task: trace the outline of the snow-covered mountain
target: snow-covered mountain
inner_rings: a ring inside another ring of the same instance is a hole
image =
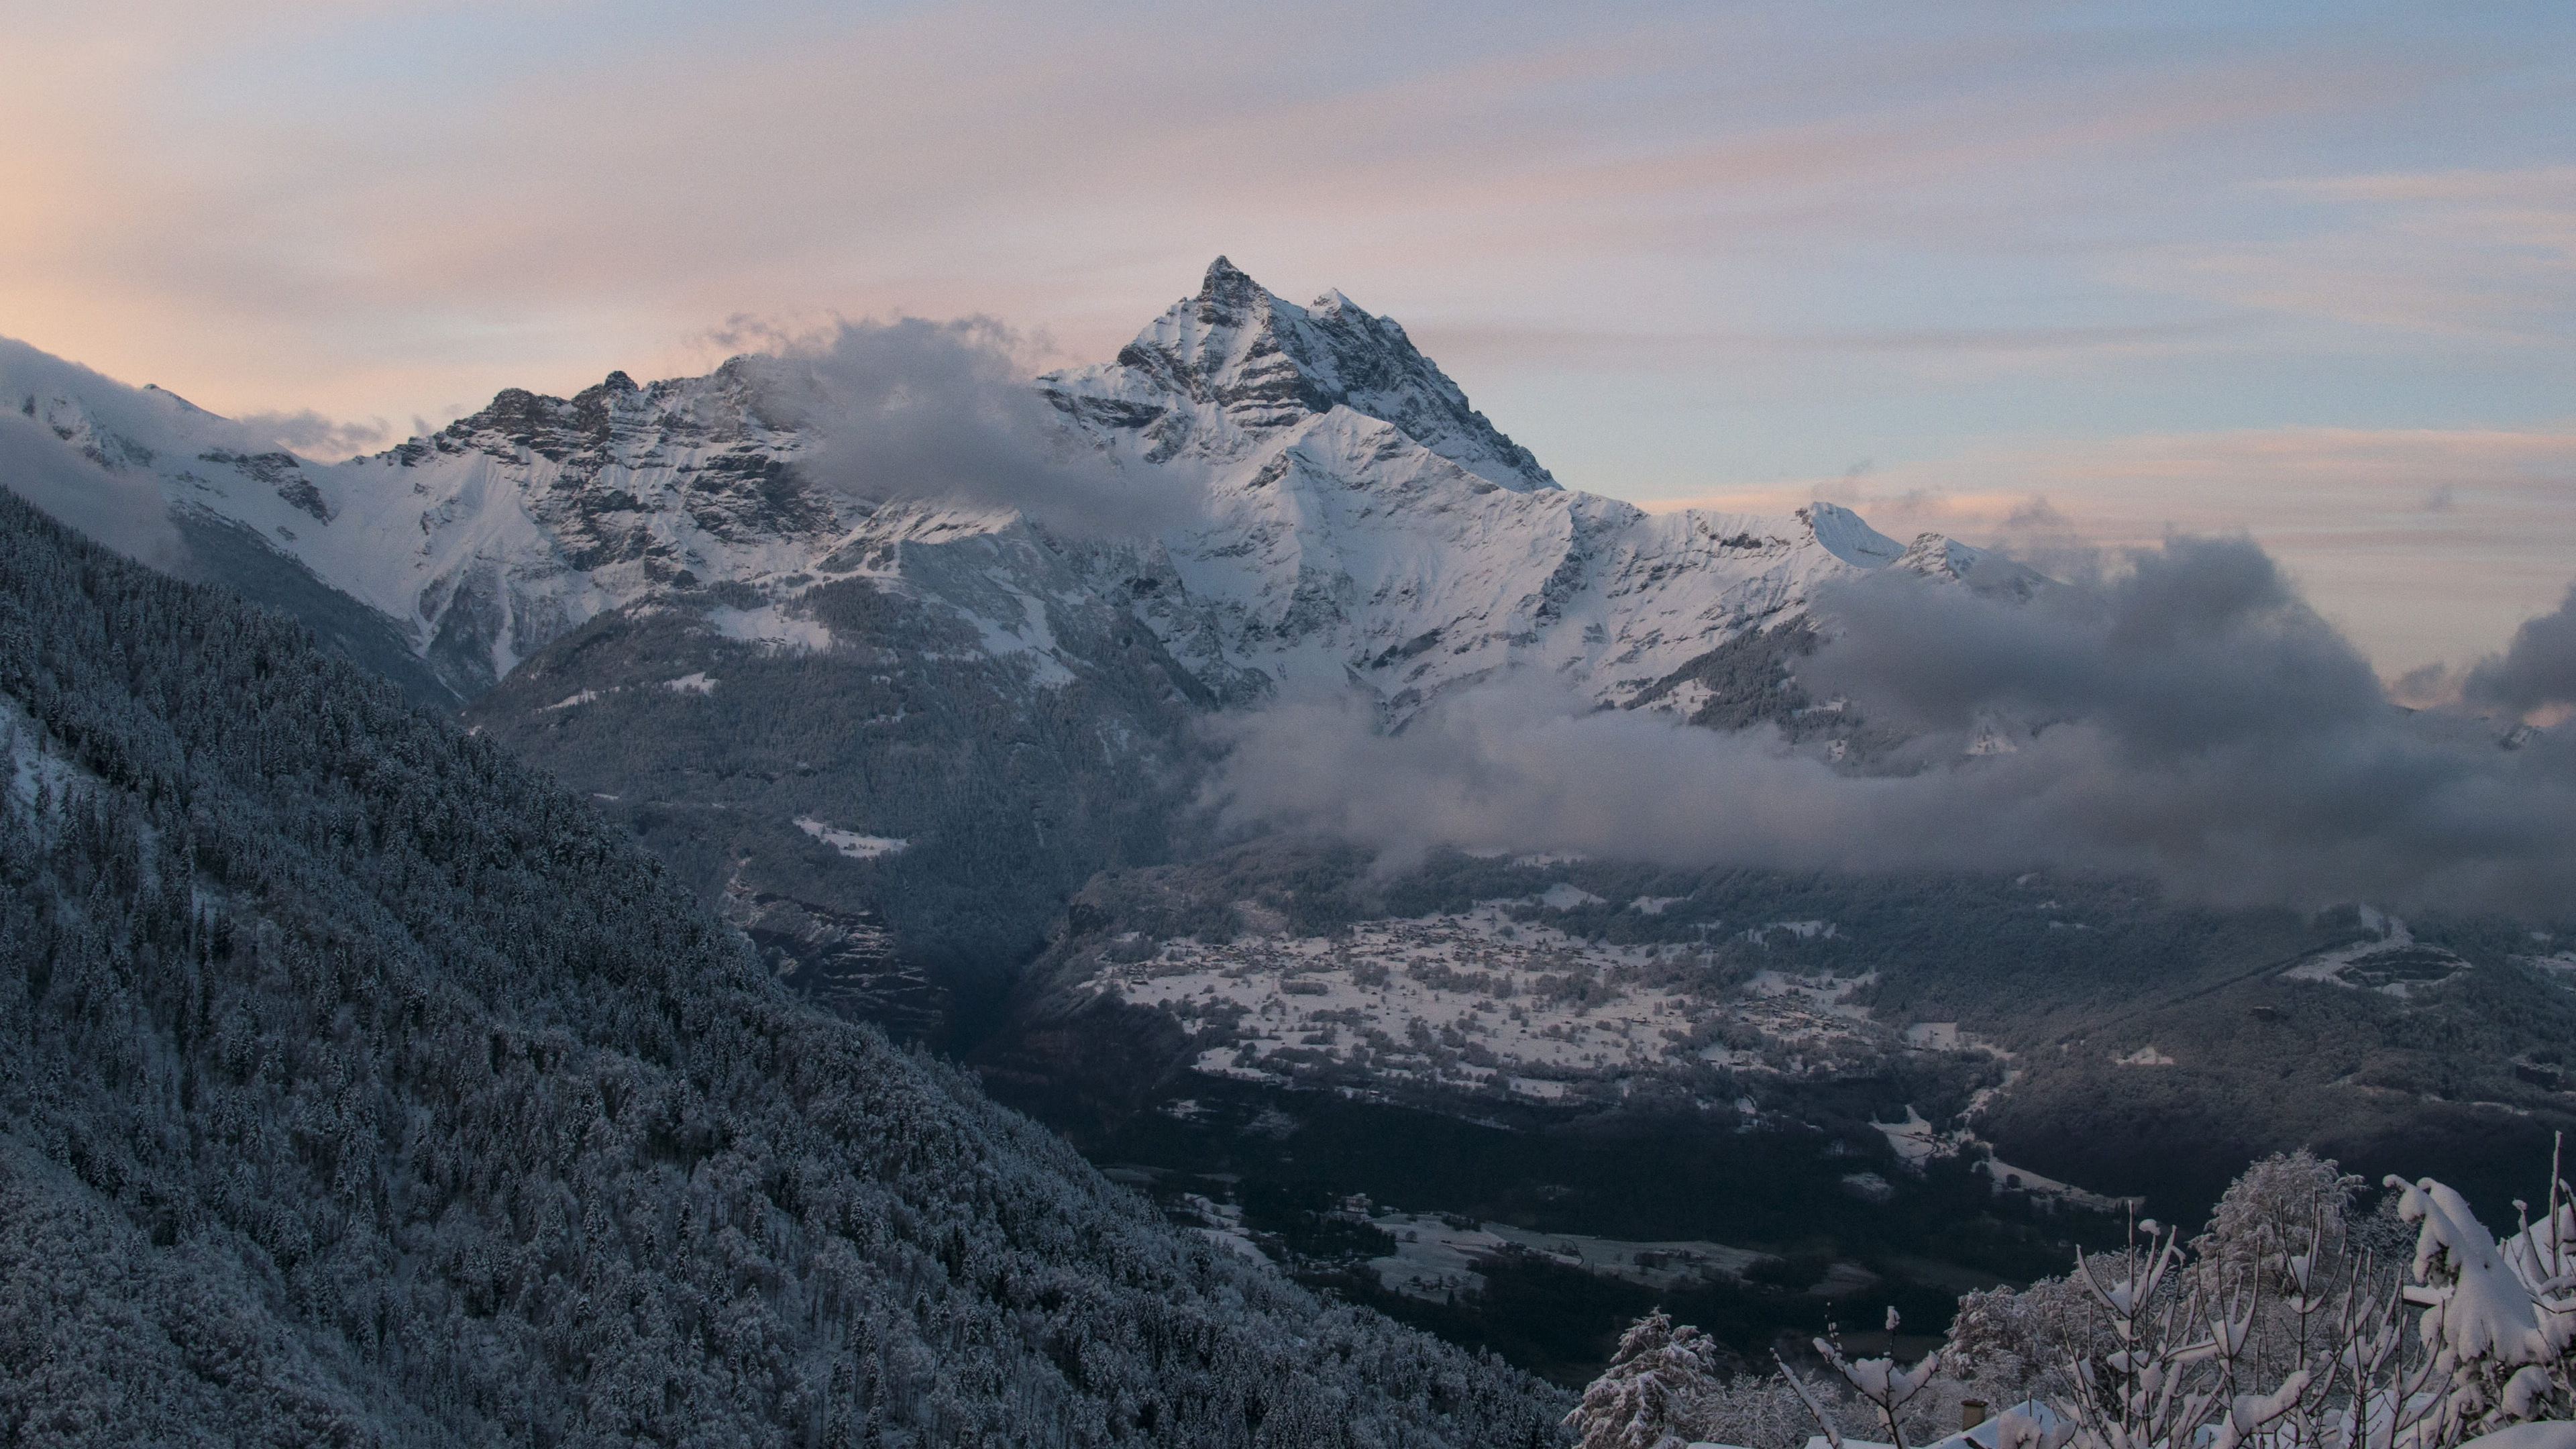
[[[1631,704],[1720,643],[1796,617],[1819,582],[1891,566],[1954,576],[1976,563],[1977,551],[1932,534],[1903,545],[1829,503],[1781,517],[1690,512],[1650,515],[1626,502],[1562,488],[1528,451],[1497,430],[1395,324],[1330,291],[1307,308],[1280,299],[1220,257],[1195,296],[1176,303],[1107,364],[1038,379],[1066,428],[1127,470],[1183,469],[1205,489],[1205,514],[1147,539],[1104,543],[1052,537],[1013,511],[898,500],[904,488],[827,487],[799,469],[834,427],[797,406],[798,359],[745,355],[702,377],[637,385],[620,372],[566,400],[508,389],[471,417],[381,453],[330,465],[241,443],[239,429],[162,391],[135,392],[32,354],[13,354],[5,380],[19,411],[99,470],[156,483],[173,521],[258,542],[281,563],[358,603],[462,699],[476,696],[583,621],[650,597],[685,598],[724,636],[825,649],[831,636],[800,602],[817,585],[859,577],[965,620],[995,658],[1016,658],[1033,685],[1061,684],[1089,661],[1067,656],[1062,614],[1133,615],[1217,698],[1239,698],[1291,680],[1350,680],[1397,710],[1514,667],[1547,671],[1604,703]]]
[[[1371,316],[1335,291],[1303,309],[1272,295],[1220,257],[1196,297],[1178,302],[1108,364],[1039,380],[1061,410],[1114,456],[1137,467],[1184,461],[1208,470],[1208,526],[1169,532],[1153,553],[1179,587],[1149,592],[1138,608],[1185,663],[1208,672],[1249,671],[1270,681],[1347,680],[1371,688],[1396,711],[1511,668],[1544,670],[1608,704],[1630,704],[1720,643],[1796,616],[1820,581],[1891,566],[1955,575],[1975,565],[1978,551],[1931,534],[1901,546],[1846,510],[1820,502],[1785,518],[1690,511],[1655,516],[1620,500],[1563,489],[1529,452],[1495,430],[1392,321]]]
[[[1903,545],[1829,503],[1780,517],[1644,510],[1566,487],[1480,413],[1399,327],[1334,293],[1296,307],[1223,261],[1109,363],[1013,384],[1040,480],[1073,466],[1086,485],[1187,502],[1118,533],[941,493],[850,441],[865,426],[829,356],[749,355],[701,376],[639,385],[620,372],[566,400],[509,389],[470,417],[372,456],[320,463],[156,389],[132,389],[22,347],[0,347],[0,472],[68,512],[151,514],[122,545],[297,614],[329,643],[532,758],[622,820],[811,992],[855,1013],[929,1033],[987,1008],[1094,872],[1183,857],[1206,711],[1318,685],[1364,690],[1394,723],[1444,695],[1510,674],[1551,679],[1599,704],[1663,709],[1721,728],[1769,718],[1833,758],[1860,724],[1780,687],[1819,587],[1880,569],[1960,577],[1981,555],[1933,534]]]

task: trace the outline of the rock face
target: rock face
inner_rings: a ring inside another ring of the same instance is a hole
[[[1830,503],[1779,516],[1661,513],[1569,489],[1483,416],[1397,325],[1332,292],[1300,308],[1222,260],[1109,363],[1037,379],[1060,434],[1049,446],[1147,490],[1178,480],[1195,505],[1148,536],[1078,538],[1009,510],[926,501],[901,486],[827,486],[812,465],[840,426],[807,359],[745,355],[704,376],[639,385],[620,372],[566,400],[507,389],[475,415],[376,455],[325,465],[254,445],[240,428],[161,391],[128,389],[22,348],[0,355],[0,397],[94,474],[157,487],[198,572],[299,614],[328,642],[491,731],[623,815],[713,902],[744,890],[829,919],[881,923],[938,992],[998,978],[1037,946],[1049,917],[1094,869],[1169,857],[1191,786],[1191,719],[1208,709],[1315,686],[1366,690],[1394,722],[1449,693],[1515,673],[1548,678],[1598,704],[1663,709],[1719,727],[1763,716],[1738,687],[1776,685],[1819,585],[1882,568],[1963,577],[1979,553],[1933,534],[1903,545]],[[794,823],[911,842],[902,853],[853,859]],[[848,931],[778,935],[838,942],[797,976],[853,980]]]

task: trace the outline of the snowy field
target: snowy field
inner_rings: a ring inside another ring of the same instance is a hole
[[[2283,978],[2363,990],[2374,990],[2403,1000],[2471,970],[2470,962],[2445,949],[2416,942],[2403,920],[2372,912],[2366,918],[2367,923],[2382,933],[2381,938],[2319,952],[2282,973]]]
[[[792,822],[798,829],[830,846],[845,857],[866,860],[899,853],[909,848],[910,842],[904,839],[878,836],[834,828],[818,820],[808,817],[798,817]]]
[[[1272,1081],[1356,1072],[1388,1082],[1493,1089],[1541,1100],[1633,1072],[1701,1063],[1788,1076],[1822,1075],[1862,1064],[1900,1046],[1898,1036],[1849,999],[1874,977],[1798,976],[1771,970],[1720,988],[1706,952],[1686,945],[1617,946],[1581,941],[1541,924],[1511,919],[1512,902],[1486,902],[1463,914],[1360,923],[1341,938],[1248,935],[1218,946],[1191,939],[1118,943],[1150,958],[1103,968],[1086,986],[1170,1013],[1202,1036],[1196,1070],[1214,1075]],[[1756,929],[1810,934],[1831,928],[1817,921]]]

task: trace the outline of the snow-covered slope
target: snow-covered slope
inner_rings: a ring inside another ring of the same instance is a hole
[[[479,693],[548,641],[602,610],[661,589],[787,573],[847,531],[828,494],[792,480],[790,470],[806,439],[770,424],[758,404],[773,358],[740,358],[708,376],[638,387],[620,373],[566,401],[507,389],[474,416],[380,454],[329,465],[243,443],[248,430],[157,389],[125,389],[78,368],[19,349],[0,358],[0,395],[115,483],[151,478],[185,539],[209,524],[258,541],[272,560],[304,572],[377,616],[462,697]],[[239,561],[198,559],[202,573],[241,572]]]
[[[1087,661],[1066,657],[1067,610],[1102,627],[1132,616],[1217,698],[1246,698],[1287,682],[1355,682],[1397,712],[1509,669],[1540,670],[1607,704],[1680,699],[1655,685],[1732,638],[1798,617],[1819,583],[1885,567],[1956,576],[1976,564],[1977,551],[1932,534],[1905,546],[1828,503],[1776,517],[1687,512],[1652,516],[1628,503],[1562,488],[1529,452],[1492,426],[1398,326],[1331,292],[1305,308],[1281,300],[1220,257],[1196,295],[1176,303],[1106,365],[1045,376],[1037,384],[1072,434],[1129,471],[1180,469],[1205,490],[1205,516],[1153,538],[1104,543],[1049,536],[1011,511],[949,507],[823,486],[799,469],[834,426],[796,405],[798,359],[743,356],[707,376],[638,386],[620,372],[567,400],[509,389],[472,417],[382,453],[329,465],[241,443],[241,429],[162,392],[136,392],[21,349],[7,360],[8,400],[95,469],[157,486],[173,518],[257,539],[283,564],[355,601],[463,698],[475,696],[583,621],[647,598],[679,600],[732,637],[828,645],[799,602],[813,587],[857,577],[973,624],[985,650],[1018,660],[1033,687],[1061,684]]]
[[[1818,583],[1890,566],[1955,577],[1977,564],[1978,551],[1932,534],[1902,546],[1846,510],[1821,502],[1784,517],[1688,512],[1654,515],[1618,500],[1562,489],[1527,451],[1496,432],[1392,322],[1370,316],[1335,291],[1302,309],[1271,295],[1220,257],[1196,297],[1178,302],[1109,364],[1040,379],[1057,406],[1113,456],[1139,468],[1183,461],[1208,470],[1208,524],[1169,532],[1158,549],[1180,588],[1149,593],[1140,608],[1180,658],[1211,671],[1250,671],[1271,682],[1349,680],[1374,690],[1397,714],[1444,691],[1516,668],[1547,671],[1603,703],[1628,704],[1728,639],[1798,616]]]

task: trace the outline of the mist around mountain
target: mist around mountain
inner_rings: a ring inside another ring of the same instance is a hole
[[[0,499],[0,938],[11,966],[0,1028],[0,1436],[43,1443],[1535,1444],[1553,1442],[1562,1399],[1510,1371],[1306,1290],[1162,1218],[1036,1125],[989,1103],[965,1073],[796,999],[654,859],[534,770],[319,650],[296,623],[117,558],[12,499]]]
[[[1885,567],[1951,578],[1978,566],[1977,552],[1932,536],[1903,547],[1828,504],[1789,518],[1645,514],[1623,502],[1568,491],[1481,414],[1397,326],[1332,293],[1299,308],[1221,260],[1110,364],[1020,380],[992,328],[976,324],[854,324],[690,378],[637,385],[620,373],[568,400],[506,390],[483,411],[385,452],[326,466],[258,441],[260,431],[18,348],[5,359],[8,437],[46,466],[25,476],[59,505],[124,518],[128,551],[297,612],[325,641],[432,703],[449,703],[623,816],[710,902],[813,918],[775,936],[834,939],[786,958],[876,1014],[919,1027],[988,1008],[1093,871],[1181,857],[1205,768],[1224,750],[1198,727],[1214,711],[1355,688],[1389,724],[1512,674],[1543,673],[1590,703],[1641,704],[1714,723],[1784,715],[1711,686],[1717,661],[1797,618],[1818,582]],[[823,831],[899,843],[864,857],[832,852]]]
[[[321,642],[560,781],[744,937],[764,973],[832,1011],[953,1052],[1187,1223],[1338,1290],[1580,1382],[1648,1291],[1702,1293],[1741,1349],[1871,1291],[1938,1316],[1959,1287],[2044,1273],[2116,1198],[2187,1216],[2255,1154],[2298,1145],[2500,1191],[2573,1106],[2576,742],[2540,722],[2576,699],[2564,608],[2457,674],[2458,705],[2408,710],[2250,540],[2178,538],[2131,556],[2025,563],[1933,534],[1902,542],[1828,502],[1778,517],[1642,510],[1564,486],[1387,320],[1332,291],[1300,307],[1221,260],[1109,362],[1028,378],[993,323],[850,323],[678,380],[607,379],[566,399],[513,390],[436,433],[334,465],[297,456],[272,422],[232,422],[21,349],[0,353],[1,442],[17,488],[139,557],[292,611]],[[1556,1232],[1590,1247],[1461,1269],[1441,1236]],[[1773,1199],[1721,1190],[1756,1160]]]

